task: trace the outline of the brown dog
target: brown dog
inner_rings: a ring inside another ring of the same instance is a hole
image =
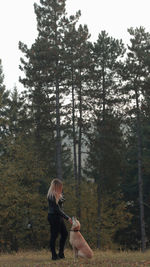
[[[75,261],[78,256],[86,258],[92,258],[93,254],[93,252],[82,235],[81,236],[80,229],[80,223],[74,216],[72,219],[72,226],[70,232],[70,243],[72,246],[74,253],[74,260],[75,258]]]

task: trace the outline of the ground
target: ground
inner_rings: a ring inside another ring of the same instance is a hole
[[[0,254],[0,267],[61,267],[87,267],[92,266],[99,267],[131,267],[135,266],[140,267],[146,267],[150,266],[150,250],[144,253],[140,252],[119,252],[105,251],[105,252],[98,250],[94,250],[94,256],[91,260],[79,259],[78,262],[74,263],[74,259],[73,255],[72,250],[68,249],[65,253],[66,258],[55,262],[51,261],[50,252],[46,250],[38,251],[29,251],[7,254]]]

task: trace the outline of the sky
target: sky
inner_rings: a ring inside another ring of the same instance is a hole
[[[138,27],[142,26],[145,27],[146,31],[150,32],[150,18],[149,14],[150,6],[150,0],[66,0],[66,8],[68,15],[72,15],[76,13],[76,11],[81,10],[80,24],[87,24],[92,42],[96,41],[100,32],[104,30],[111,36],[118,39],[122,39],[125,44],[128,44],[130,37],[127,31],[128,28],[133,27]],[[24,87],[18,82],[19,78],[22,74],[19,68],[21,53],[18,48],[19,41],[27,44],[29,48],[34,42],[37,36],[36,21],[33,4],[35,3],[39,3],[39,0],[0,0],[0,59],[2,60],[3,72],[5,77],[3,82],[8,90],[12,90],[16,85],[19,91]]]

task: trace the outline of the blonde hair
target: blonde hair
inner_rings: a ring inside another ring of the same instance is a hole
[[[47,198],[51,198],[55,197],[56,201],[57,204],[58,202],[62,197],[62,189],[63,185],[61,180],[56,178],[57,179],[53,179],[50,186],[47,194]]]

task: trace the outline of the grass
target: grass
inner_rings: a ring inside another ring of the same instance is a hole
[[[150,250],[144,253],[138,252],[117,252],[107,251],[105,252],[97,250],[94,251],[94,256],[91,260],[87,260],[79,258],[78,262],[74,263],[74,260],[72,250],[66,249],[65,254],[66,258],[65,259],[54,262],[51,259],[50,252],[45,250],[39,251],[20,252],[16,253],[8,254],[0,254],[0,267],[61,267],[87,267],[92,266],[99,267],[135,267],[133,266],[140,267],[146,267],[150,266]]]

